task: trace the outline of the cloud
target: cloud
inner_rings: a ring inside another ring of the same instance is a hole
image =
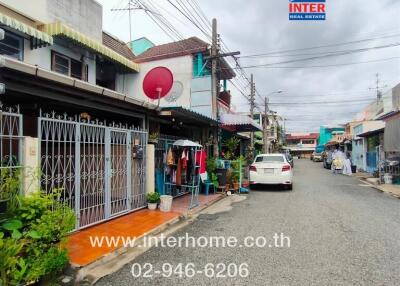
[[[346,42],[361,39],[374,38],[386,35],[400,34],[400,0],[373,1],[353,0],[327,0],[327,21],[288,21],[288,0],[254,0],[250,1],[238,0],[196,0],[210,19],[214,17],[218,19],[218,29],[224,42],[233,51],[239,50],[244,55],[272,52]],[[261,95],[265,95],[277,90],[284,90],[284,93],[271,95],[270,102],[283,103],[279,105],[271,105],[271,109],[275,110],[288,119],[286,126],[289,131],[316,131],[321,124],[348,122],[366,105],[365,98],[375,99],[374,91],[368,89],[375,85],[375,74],[379,71],[383,85],[393,86],[400,81],[400,59],[381,62],[325,68],[304,68],[313,65],[325,65],[340,64],[396,57],[400,55],[400,48],[397,47],[322,59],[287,64],[283,66],[294,66],[303,68],[290,69],[254,68],[245,71],[254,74],[257,89]],[[143,13],[135,12],[134,25],[134,37],[146,36],[157,43],[171,41]],[[199,31],[185,19],[164,0],[150,1],[156,3],[165,16],[186,36],[196,35],[205,39]],[[306,50],[292,53],[308,53],[351,49],[376,46],[400,41],[399,37],[390,38],[317,50]],[[120,37],[127,38],[127,18],[116,23],[112,19],[109,11],[105,11],[105,28]],[[280,62],[309,56],[292,57],[287,54],[277,58],[240,59],[242,66]],[[246,100],[231,86],[234,104],[240,107],[239,111],[247,110]],[[305,103],[319,101],[339,101],[342,100],[361,100],[357,103],[316,105]],[[100,0],[102,4],[110,8],[110,1]],[[289,105],[288,102],[301,102],[305,105]]]

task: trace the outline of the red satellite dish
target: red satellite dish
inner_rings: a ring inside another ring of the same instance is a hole
[[[147,97],[154,100],[157,99],[162,98],[168,94],[172,87],[173,83],[173,74],[168,68],[164,67],[156,67],[149,71],[146,75],[143,81],[143,90]]]

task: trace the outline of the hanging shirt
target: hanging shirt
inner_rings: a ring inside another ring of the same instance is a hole
[[[176,172],[176,185],[179,186],[181,185],[182,179],[182,173],[181,164],[181,160],[178,160]]]
[[[174,159],[172,149],[170,146],[167,156],[167,165],[174,165]]]
[[[183,170],[186,170],[187,166],[188,155],[186,150],[183,150],[181,158],[181,166]]]
[[[205,150],[201,150],[196,152],[196,163],[199,167],[200,165],[199,174],[202,174],[206,172],[206,162],[207,154]]]

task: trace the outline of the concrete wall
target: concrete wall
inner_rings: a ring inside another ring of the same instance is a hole
[[[46,23],[50,23],[60,21],[81,32],[101,42],[102,40],[102,7],[96,0],[35,0],[31,1],[23,0],[0,0],[0,4],[5,6],[26,17],[36,22],[36,25]]]
[[[97,2],[93,0],[48,0],[47,3],[48,22],[53,22],[60,21],[81,32],[101,42],[102,40],[102,6]]]
[[[396,110],[400,110],[400,84],[399,84],[392,89],[393,93],[392,101],[393,109]]]
[[[47,70],[51,70],[51,57],[52,51],[54,51],[69,57],[78,61],[81,61],[83,53],[77,50],[78,49],[68,48],[57,44],[47,47],[31,50],[29,41],[25,39],[24,48],[24,62],[35,65]],[[92,84],[96,84],[96,64],[94,55],[85,53],[84,61],[88,66],[88,82]]]
[[[130,74],[123,76],[118,76],[116,86],[116,91],[127,94],[130,97],[136,98],[143,101],[157,104],[157,100],[152,100],[145,95],[142,88],[144,79],[147,73],[152,69],[159,66],[166,67],[173,73],[174,81],[179,81],[183,86],[183,91],[181,96],[175,101],[171,102],[167,101],[168,95],[160,100],[160,106],[164,107],[171,106],[181,106],[190,109],[192,74],[192,56],[185,56],[169,59],[165,59],[141,64],[141,70],[139,74]]]
[[[42,23],[46,23],[48,19],[47,10],[47,4],[48,0],[36,0],[32,1],[22,0],[0,0],[0,4],[32,20],[38,24]],[[23,20],[22,21],[28,24],[30,24]],[[21,20],[19,17],[18,20]],[[9,15],[12,16],[14,15]]]
[[[192,79],[191,100],[191,109],[208,117],[214,118],[217,116],[213,116],[212,109],[212,103],[211,80],[211,76],[205,76],[203,77],[197,77]]]

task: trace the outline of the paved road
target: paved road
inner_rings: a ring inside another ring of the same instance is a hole
[[[147,262],[152,263],[155,269],[160,269],[163,263],[179,264],[193,262],[199,268],[207,263],[248,263],[250,274],[247,278],[227,278],[211,279],[199,274],[190,279],[170,278],[132,278],[129,264],[118,272],[99,281],[98,285],[400,285],[400,200],[383,194],[369,187],[363,186],[357,179],[333,174],[322,168],[320,164],[305,160],[296,160],[295,165],[294,191],[276,191],[272,190],[251,192],[246,201],[235,204],[232,211],[213,215],[203,215],[192,224],[181,230],[176,236],[188,233],[195,236],[233,235],[240,239],[250,235],[271,237],[275,233],[282,233],[290,237],[291,248],[214,248],[210,249],[174,248],[167,249],[153,248],[134,261],[143,264]]]

